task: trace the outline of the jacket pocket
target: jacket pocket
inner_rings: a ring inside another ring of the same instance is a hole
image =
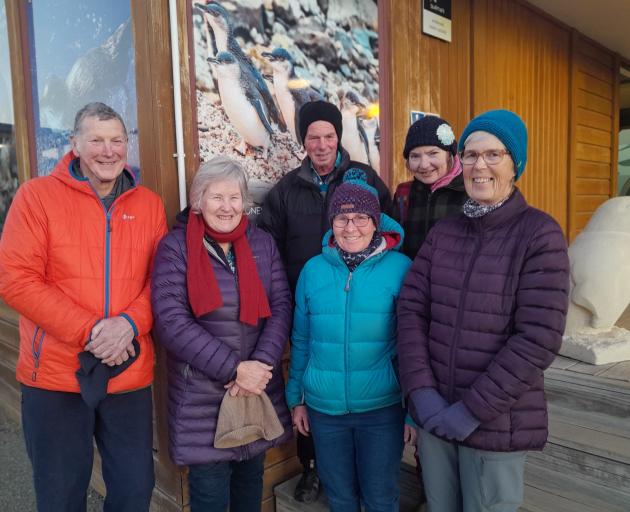
[[[310,356],[305,369],[302,378],[301,386],[302,390],[302,403],[305,403],[305,397],[307,390],[312,391],[312,384],[310,381],[312,370],[312,359]]]
[[[32,347],[33,365],[33,369],[31,379],[34,383],[37,379],[37,373],[39,369],[44,341],[46,332],[37,325],[32,337]]]
[[[480,454],[477,465],[479,473],[481,496],[484,507],[490,512],[499,512],[515,510],[523,502],[524,480],[524,465],[526,452],[502,452]]]
[[[192,369],[190,364],[186,363],[181,369],[178,373],[181,373],[182,383],[182,387],[179,398],[176,403],[175,419],[178,419],[182,410],[185,405],[191,378],[191,373]]]

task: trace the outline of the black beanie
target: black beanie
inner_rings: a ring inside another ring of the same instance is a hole
[[[302,106],[299,112],[299,130],[302,142],[304,142],[308,128],[314,121],[326,121],[332,124],[339,140],[339,144],[341,143],[342,131],[342,116],[340,110],[334,104],[320,100],[306,103]]]
[[[457,149],[457,142],[451,126],[444,120],[438,116],[428,115],[413,123],[410,127],[407,133],[403,154],[404,158],[408,159],[410,151],[419,146],[435,146],[448,152],[455,156]]]

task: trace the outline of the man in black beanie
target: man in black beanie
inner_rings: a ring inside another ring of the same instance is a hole
[[[307,156],[299,167],[286,174],[267,194],[257,224],[274,237],[283,258],[293,294],[300,272],[308,260],[320,253],[323,235],[329,228],[329,220],[327,216],[329,199],[338,185],[342,183],[345,172],[352,168],[362,169],[366,174],[368,184],[373,186],[378,192],[381,211],[389,214],[391,207],[390,192],[376,172],[368,165],[350,160],[349,154],[341,147],[342,123],[341,111],[333,104],[325,101],[317,101],[304,104],[299,113],[299,130]],[[295,490],[295,500],[307,503],[317,500],[319,492],[319,481],[315,467],[315,455],[312,438],[297,434],[297,454],[305,470]]]

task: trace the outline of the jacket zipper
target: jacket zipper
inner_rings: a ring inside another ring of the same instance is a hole
[[[115,206],[120,200],[124,196],[136,190],[137,185],[126,191],[115,199],[107,210],[100,197],[91,183],[88,182],[90,187],[94,193],[97,200],[105,213],[105,237],[104,260],[105,264],[104,275],[104,297],[103,318],[109,318],[110,314],[111,276],[111,238],[112,226],[111,217]]]
[[[344,289],[346,293],[345,315],[344,328],[344,386],[345,408],[345,412],[347,413],[351,412],[349,407],[348,392],[349,385],[348,356],[349,347],[348,346],[349,318],[348,311],[350,299],[350,286],[353,274],[352,272],[349,272]]]
[[[105,211],[106,221],[105,246],[105,251],[104,260],[105,264],[104,275],[104,318],[109,318],[110,300],[110,276],[111,270],[110,266],[111,246],[111,233],[112,229],[111,220],[111,215],[113,208]]]
[[[455,363],[457,348],[457,341],[459,337],[463,315],[463,307],[468,291],[468,286],[473,267],[482,245],[483,233],[480,232],[468,267],[465,276],[458,306],[458,312],[450,348],[449,367],[448,399],[449,403],[453,403],[455,387],[454,385],[455,373]]]
[[[41,352],[43,345],[45,334],[45,332],[42,328],[41,332],[41,336],[39,338],[39,342],[37,345],[37,335],[40,330],[40,326],[37,326],[33,335],[32,340],[32,352],[34,363],[34,369],[31,376],[32,381],[35,382],[37,378],[37,372],[39,367]]]

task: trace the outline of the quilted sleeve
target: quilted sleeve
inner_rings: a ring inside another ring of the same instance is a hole
[[[397,348],[399,356],[399,368],[403,394],[406,398],[413,390],[421,388],[435,388],[437,384],[430,365],[430,358],[428,350],[431,299],[430,286],[430,276],[432,241],[436,230],[432,230],[426,239],[411,266],[405,278],[398,301],[397,312],[398,329],[397,342]]]
[[[0,242],[0,295],[8,305],[62,342],[82,346],[88,340],[91,329],[101,317],[84,309],[70,297],[66,295],[52,282],[47,279],[46,272],[48,257],[48,221],[45,208],[32,182],[27,182],[20,187],[14,199],[6,220]]]

